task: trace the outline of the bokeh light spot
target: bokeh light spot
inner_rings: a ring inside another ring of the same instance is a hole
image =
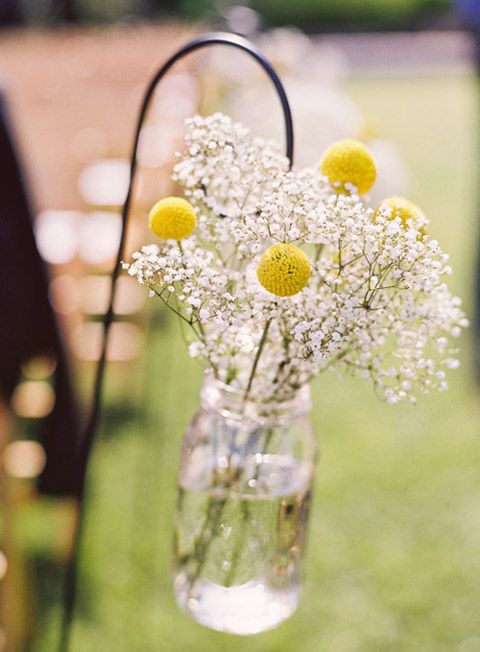
[[[29,440],[11,442],[5,449],[3,456],[3,465],[7,474],[13,477],[21,479],[29,479],[37,477],[43,471],[46,461],[46,455],[42,446],[37,442]]]
[[[13,409],[18,416],[29,418],[41,418],[47,416],[53,409],[55,402],[55,393],[51,386],[45,381],[26,381],[18,384],[12,394],[11,403]]]

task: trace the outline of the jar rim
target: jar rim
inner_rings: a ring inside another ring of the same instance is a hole
[[[201,390],[201,400],[203,408],[217,411],[225,417],[236,421],[247,419],[263,425],[267,422],[279,424],[294,420],[309,413],[311,409],[311,393],[309,384],[302,385],[297,391],[294,396],[286,400],[258,401],[252,396],[245,399],[245,391],[229,385],[215,378],[210,374],[206,374]]]

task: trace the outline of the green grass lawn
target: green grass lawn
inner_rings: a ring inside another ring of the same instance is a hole
[[[314,420],[322,453],[316,476],[316,493],[311,521],[303,598],[297,614],[275,631],[246,639],[210,632],[189,620],[174,606],[169,574],[171,527],[175,496],[175,480],[182,434],[197,405],[201,375],[198,366],[188,360],[175,323],[162,314],[151,323],[146,352],[146,372],[123,374],[121,366],[109,368],[108,399],[102,438],[96,446],[90,478],[90,494],[79,602],[72,652],[147,652],[160,651],[303,652],[471,652],[480,650],[480,402],[472,377],[470,338],[463,338],[462,369],[451,374],[450,392],[422,400],[418,406],[389,407],[378,402],[368,386],[349,380],[337,383],[332,375],[320,378],[314,387]],[[472,78],[429,78],[357,79],[351,83],[351,93],[384,136],[394,139],[403,150],[414,176],[413,198],[432,218],[431,232],[451,251],[455,274],[451,286],[464,297],[468,311],[471,304],[472,268],[477,233],[475,205],[479,163],[475,87]],[[57,612],[49,610],[50,619],[35,650],[43,652],[53,651]],[[137,417],[129,406],[138,405]]]

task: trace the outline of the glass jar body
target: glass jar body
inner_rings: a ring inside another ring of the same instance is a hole
[[[309,388],[305,387],[288,403],[257,405],[217,381],[208,380],[202,388],[202,405],[185,434],[181,458],[174,549],[174,589],[178,605],[198,622],[216,630],[245,635],[258,633],[275,627],[294,612],[298,604],[300,585],[300,568],[304,550],[315,454],[314,438],[308,414],[310,407]]]

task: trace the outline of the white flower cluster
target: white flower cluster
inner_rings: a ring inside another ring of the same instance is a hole
[[[371,381],[379,395],[392,404],[405,399],[414,402],[417,395],[446,389],[445,369],[459,366],[448,337],[457,337],[467,322],[460,307],[460,300],[449,293],[443,277],[451,273],[447,257],[425,231],[426,223],[393,219],[389,207],[375,212],[357,195],[336,194],[315,167],[293,172],[275,144],[251,137],[247,129],[219,113],[208,117],[189,118],[186,150],[175,167],[174,177],[197,212],[197,230],[180,244],[171,240],[143,247],[124,268],[163,300],[190,327],[196,339],[190,346],[190,355],[201,357],[217,378],[244,391],[259,401],[276,401],[293,397],[298,388],[324,369],[346,370]],[[309,256],[312,272],[308,285],[295,296],[282,297],[271,294],[260,285],[256,275],[260,254],[277,242],[296,244]]]

